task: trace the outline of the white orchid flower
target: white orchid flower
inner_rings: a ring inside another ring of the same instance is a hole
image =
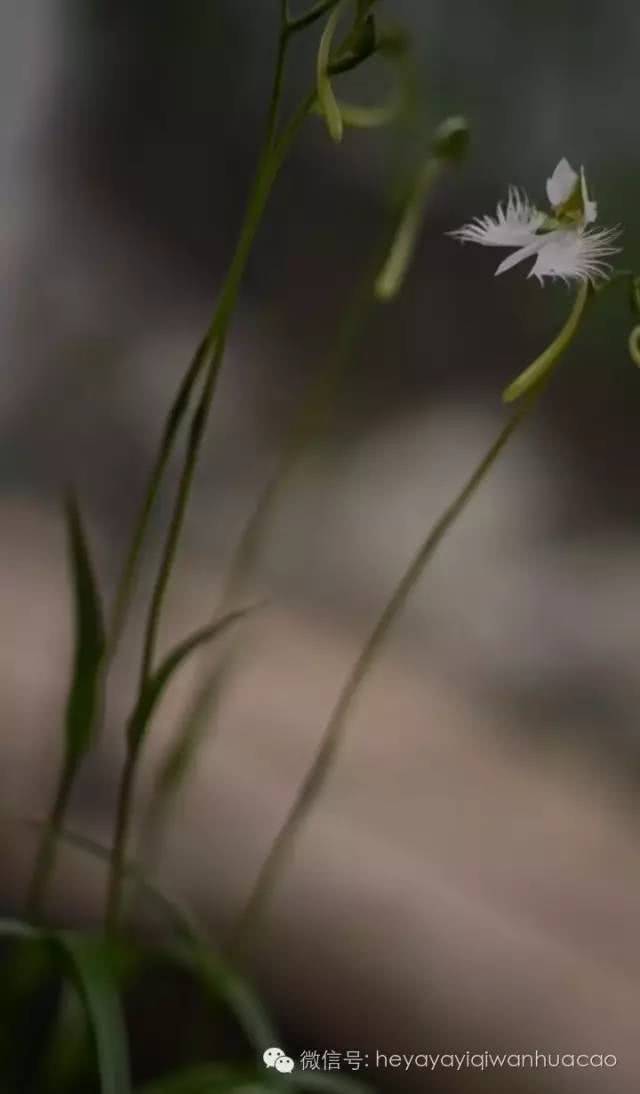
[[[495,217],[482,216],[450,234],[462,242],[474,242],[482,245],[516,248],[495,270],[500,275],[527,258],[535,259],[528,276],[536,276],[542,285],[546,277],[566,281],[593,282],[600,278],[606,278],[611,268],[606,259],[621,249],[612,244],[619,234],[619,228],[590,228],[597,216],[597,205],[589,196],[584,170],[577,174],[566,159],[562,159],[547,182],[546,190],[551,210],[549,214],[539,211],[522,192],[513,187],[509,189],[507,203],[498,205]]]

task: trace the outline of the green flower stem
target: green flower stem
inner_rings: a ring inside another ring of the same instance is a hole
[[[535,386],[549,374],[562,354],[566,351],[576,333],[590,295],[590,287],[589,282],[584,282],[579,289],[571,312],[564,326],[557,336],[537,359],[506,388],[503,394],[503,402],[511,403]]]
[[[290,36],[286,21],[286,5],[283,2],[273,85],[268,112],[264,150],[259,162],[245,220],[228,275],[212,321],[196,352],[189,368],[180,385],[167,419],[158,452],[149,480],[117,589],[109,634],[107,664],[111,661],[117,649],[126,621],[135,590],[142,552],[151,516],[180,427],[187,412],[195,385],[207,366],[221,329],[228,321],[233,307],[248,255],[265,203],[259,204],[258,193],[274,164],[283,159],[303,118],[296,115],[282,136],[280,152],[274,151],[288,46]]]
[[[319,375],[312,380],[289,432],[280,458],[244,527],[234,552],[216,614],[223,615],[240,601],[255,570],[280,500],[304,455],[325,426],[337,393],[373,310],[379,301],[376,286],[406,217],[407,204],[414,201],[415,182],[397,203],[397,207],[341,323],[336,346]],[[186,778],[204,731],[215,717],[230,665],[226,660],[205,675],[170,747],[154,787],[143,827],[144,860],[151,863],[156,859],[172,804]],[[418,174],[422,180],[426,171],[423,166]],[[421,210],[427,194],[422,190]]]
[[[212,354],[202,395],[193,416],[182,475],[157,580],[154,588],[145,637],[141,676],[144,684],[152,667],[162,608],[178,545],[191,492],[194,476],[223,359],[227,335],[233,314],[244,270],[270,193],[288,150],[311,105],[309,99],[303,106],[274,149],[269,148],[262,162],[250,201],[245,222],[222,295],[216,320],[207,337],[209,350]]]
[[[255,933],[258,924],[268,909],[282,872],[300,829],[321,792],[345,732],[348,717],[363,684],[366,680],[384,643],[433,554],[487,476],[505,446],[522,421],[530,412],[543,386],[539,385],[532,391],[504,427],[461,491],[443,513],[424,540],[391,596],[368,638],[344,685],[324,732],[314,761],[269,852],[248,902],[234,929],[229,949],[238,960],[242,957]]]
[[[245,266],[269,195],[288,151],[304,120],[314,107],[317,92],[310,93],[277,139],[275,135],[282,89],[287,44],[292,34],[303,25],[287,23],[287,5],[284,1],[281,5],[281,26],[273,93],[269,112],[268,133],[264,152],[259,165],[244,224],[213,323],[204,340],[203,356],[207,363],[207,376],[203,392],[193,417],[182,474],[160,566],[153,592],[145,633],[140,686],[142,691],[152,669],[165,595],[175,560],[201,447],[223,357],[225,344]],[[121,788],[116,827],[113,868],[107,901],[107,927],[112,931],[117,928],[121,910],[122,864],[125,859],[139,753],[129,750]],[[313,18],[322,14],[318,9]]]
[[[144,641],[140,686],[141,692],[152,670],[164,600],[175,560],[201,448],[223,358],[226,341],[246,264],[271,190],[290,147],[313,103],[313,94],[304,101],[278,139],[274,141],[273,134],[282,82],[281,70],[284,66],[285,50],[279,49],[273,101],[277,104],[269,112],[269,129],[265,150],[260,161],[237,246],[222,292],[214,320],[204,339],[202,356],[206,364],[206,377],[202,394],[194,412],[188,438],[186,454],[173,512],[151,601]],[[106,916],[107,927],[111,932],[117,930],[121,913],[123,885],[123,865],[126,855],[138,765],[141,753],[139,748],[129,746],[119,793],[114,841],[113,860],[107,895]]]
[[[263,490],[243,530],[233,555],[229,571],[215,615],[224,615],[231,606],[238,603],[255,569],[279,502],[301,458],[320,431],[329,414],[335,393],[374,303],[372,277],[368,276],[346,317],[342,326],[337,350],[317,380],[312,383],[291,431],[280,461]],[[186,778],[204,731],[214,718],[231,665],[225,660],[205,675],[187,711],[166,757],[155,785],[143,827],[144,860],[150,862],[157,858],[164,828],[171,811],[172,804]]]

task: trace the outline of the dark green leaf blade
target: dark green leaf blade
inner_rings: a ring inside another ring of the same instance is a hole
[[[52,936],[65,952],[72,963],[82,994],[95,1039],[96,1051],[102,1094],[132,1094],[127,1036],[122,1008],[109,957],[109,948],[112,944],[102,940],[67,932],[62,932]]]
[[[221,635],[241,618],[245,616],[250,609],[243,609],[231,612],[214,623],[199,630],[179,644],[165,659],[149,678],[141,691],[138,701],[129,721],[128,730],[129,745],[133,749],[138,748],[143,740],[152,715],[173,675],[191,653],[201,646],[210,642]]]
[[[262,1004],[246,981],[202,938],[193,932],[166,950],[179,965],[189,970],[201,985],[206,995],[215,1002],[223,1001],[236,1018],[248,1041],[260,1057],[266,1048],[281,1043],[278,1034]]]
[[[105,639],[104,618],[97,584],[81,517],[75,497],[69,496],[66,505],[66,515],[70,565],[73,585],[75,628],[75,657],[66,715],[66,743],[68,764],[75,765],[90,748],[95,717],[100,699],[100,686],[101,666],[105,651]]]

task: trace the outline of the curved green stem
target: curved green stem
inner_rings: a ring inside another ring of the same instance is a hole
[[[536,386],[549,374],[560,357],[569,346],[576,332],[583,314],[590,292],[590,286],[588,282],[584,282],[579,289],[573,307],[565,324],[557,336],[537,359],[506,388],[503,394],[504,402],[511,403]]]
[[[510,419],[455,499],[445,510],[424,540],[392,594],[368,638],[345,683],[321,738],[320,745],[312,765],[300,788],[262,868],[250,897],[232,935],[230,946],[232,954],[240,958],[254,935],[256,926],[267,910],[291,849],[304,822],[322,790],[336,753],[343,739],[348,717],[355,701],[390,631],[419,580],[430,558],[483,482],[512,435],[530,411],[541,388],[537,386]]]
[[[316,69],[317,95],[321,111],[325,117],[329,133],[333,140],[338,142],[342,139],[343,131],[342,115],[336,100],[328,73],[332,45],[342,8],[346,0],[340,0],[332,12],[321,37],[317,55]]]

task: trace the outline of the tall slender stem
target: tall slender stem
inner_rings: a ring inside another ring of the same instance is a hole
[[[213,321],[203,340],[199,358],[206,370],[205,384],[192,418],[184,461],[173,511],[152,596],[145,632],[140,681],[140,694],[152,671],[164,600],[175,561],[199,457],[223,359],[227,336],[245,269],[268,198],[289,149],[312,105],[315,96],[310,95],[300,106],[277,139],[275,135],[282,87],[288,37],[285,27],[281,26],[275,74],[264,149],[259,160],[244,219],[232,261],[227,274]],[[123,866],[125,862],[137,773],[141,749],[129,745],[119,793],[113,855],[106,910],[107,928],[112,932],[118,928],[121,912],[123,884]]]
[[[275,143],[289,37],[283,7],[277,49],[274,77],[268,112],[264,148],[258,165],[245,219],[234,257],[211,323],[195,354],[188,370],[180,384],[166,422],[158,452],[150,475],[116,592],[109,637],[108,661],[114,656],[122,634],[135,588],[143,548],[149,526],[149,522],[180,426],[187,412],[192,393],[198,379],[207,365],[221,327],[228,319],[263,208],[251,208],[257,201],[257,192],[261,176],[265,171]],[[285,131],[282,159],[290,143],[291,135]],[[258,214],[252,231],[248,228],[252,212]]]
[[[394,292],[379,293],[379,281],[387,267],[399,233],[404,234],[408,206],[415,206],[418,190],[422,210],[430,185],[438,175],[428,161],[407,187],[404,168],[400,186],[394,187],[395,199],[392,213],[351,301],[341,320],[335,347],[324,366],[310,382],[285,440],[282,453],[245,524],[234,551],[216,613],[221,615],[238,603],[256,567],[280,498],[301,459],[326,424],[337,392],[373,309],[380,300],[388,300]],[[209,731],[224,691],[224,681],[229,673],[229,661],[225,662],[206,672],[170,747],[155,784],[143,828],[144,860],[154,862],[161,844],[162,828],[166,825],[173,802],[186,778],[206,726]],[[399,289],[402,276],[399,272],[393,288]],[[402,273],[406,273],[406,261]]]
[[[347,678],[321,738],[320,745],[310,769],[300,788],[264,863],[249,899],[231,937],[230,950],[236,958],[241,958],[253,936],[257,924],[267,910],[291,849],[300,829],[322,790],[336,752],[343,738],[348,716],[363,684],[392,627],[420,578],[426,565],[444,537],[463,511],[489,472],[512,435],[533,405],[538,391],[534,391],[524,402],[503,428],[458,495],[444,511],[421,544],[374,626]]]
[[[185,458],[174,509],[152,598],[145,636],[141,675],[141,684],[145,682],[152,667],[163,603],[176,554],[192,489],[194,477],[225,351],[226,340],[244,271],[267,200],[280,169],[286,152],[307,112],[306,103],[276,146],[267,148],[259,166],[249,203],[245,220],[222,294],[216,320],[207,337],[212,354],[202,395],[193,416]]]

